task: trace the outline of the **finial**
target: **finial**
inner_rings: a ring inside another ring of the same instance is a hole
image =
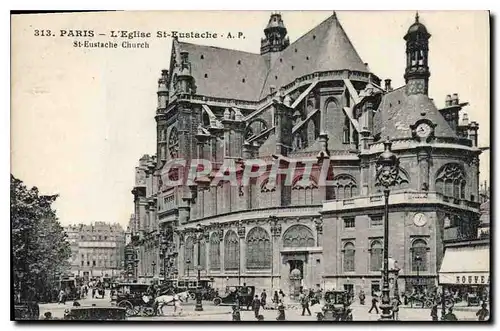
[[[335,19],[336,17],[336,11],[333,11],[333,15],[332,15]]]
[[[419,23],[419,16],[418,11],[416,11],[415,20],[416,23]]]

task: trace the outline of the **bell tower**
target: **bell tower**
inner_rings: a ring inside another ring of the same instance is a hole
[[[268,65],[271,65],[280,53],[282,51],[289,45],[289,39],[287,36],[287,30],[282,19],[281,14],[277,13],[272,13],[268,23],[264,30],[265,38],[261,38],[261,55],[267,56],[268,61]]]
[[[405,73],[404,77],[406,82],[406,91],[408,95],[415,94],[428,94],[428,89],[430,73],[428,64],[429,40],[431,36],[424,25],[419,22],[418,12],[415,17],[415,21],[409,28],[407,33],[404,37],[406,44],[406,56],[407,60]]]

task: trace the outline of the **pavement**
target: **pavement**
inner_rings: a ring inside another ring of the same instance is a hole
[[[231,306],[214,306],[212,302],[208,301],[203,302],[203,311],[199,312],[195,311],[195,302],[191,300],[182,306],[182,313],[174,312],[174,307],[169,305],[164,307],[164,316],[159,316],[147,317],[143,316],[131,317],[126,320],[134,321],[232,321],[231,310]],[[399,316],[399,321],[431,321],[430,310],[431,309],[401,306]],[[354,321],[377,321],[381,315],[374,312],[368,314],[370,304],[360,305],[359,302],[355,302],[351,305]],[[286,312],[286,320],[291,321],[315,321],[316,317],[314,311],[314,307],[311,307],[312,316],[306,315],[302,316],[302,310],[299,304],[293,303],[288,306]],[[64,310],[72,307],[72,302],[68,302],[64,305],[55,303],[40,305],[40,315],[42,318],[46,311],[50,311],[55,318],[62,318],[64,315]],[[479,307],[461,307],[459,306],[453,309],[459,321],[477,321],[476,313]],[[95,304],[97,306],[110,306],[112,305],[108,294],[104,299],[94,299],[90,298],[79,300],[80,304],[84,306]],[[264,316],[264,321],[275,321],[278,313],[275,309],[261,309],[260,314]],[[253,311],[241,310],[240,314],[242,321],[256,321]],[[438,309],[438,316],[441,316],[441,309]]]

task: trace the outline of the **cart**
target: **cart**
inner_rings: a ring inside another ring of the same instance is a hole
[[[152,316],[155,314],[154,303],[154,298],[147,295],[149,284],[127,283],[121,283],[117,284],[116,301],[118,307],[126,308],[126,315],[129,317],[138,315],[147,316]]]

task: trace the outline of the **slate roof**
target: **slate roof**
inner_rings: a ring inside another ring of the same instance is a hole
[[[337,18],[334,14],[283,50],[275,62],[269,65],[266,61],[266,56],[258,54],[229,49],[194,44],[173,40],[179,46],[174,49],[188,52],[191,65],[191,73],[195,80],[197,88],[196,94],[214,97],[257,101],[269,94],[271,84],[278,89],[299,77],[319,71],[340,70],[346,69],[367,72],[369,71],[357,53]]]
[[[259,54],[215,47],[192,44],[184,42],[178,42],[180,51],[188,51],[191,65],[191,73],[195,80],[197,88],[196,94],[201,95],[224,98],[243,100],[257,100],[262,86],[264,82],[267,66],[264,57]]]
[[[374,126],[373,135],[380,134],[382,138],[388,136],[392,139],[411,137],[411,131],[410,126],[420,119],[428,119],[438,126],[435,127],[435,136],[440,137],[457,137],[455,132],[451,128],[428,96],[423,94],[411,95],[406,95],[406,86],[403,86],[384,95],[377,111],[374,117]],[[425,116],[421,115],[424,111]]]
[[[307,33],[291,44],[286,48],[272,65],[261,94],[260,99],[268,94],[270,86],[274,85],[278,88],[291,82],[296,78],[319,71],[340,70],[345,69],[365,72],[369,72],[368,68],[363,62],[352,44],[337,18],[334,14]]]

